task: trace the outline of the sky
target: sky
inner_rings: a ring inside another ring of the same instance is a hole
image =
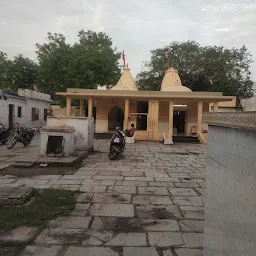
[[[27,57],[36,59],[35,48],[35,43],[44,43],[48,32],[64,33],[69,43],[77,41],[77,34],[80,29],[104,32],[113,39],[114,46],[120,51],[124,49],[127,56],[127,61],[134,77],[141,71],[144,62],[150,59],[150,50],[165,46],[172,41],[182,41],[193,40],[203,45],[223,45],[229,48],[246,46],[253,56],[254,63],[251,68],[252,78],[256,82],[256,31],[254,27],[256,23],[256,0],[184,0],[67,0],[0,0],[0,50],[12,57],[20,53]]]

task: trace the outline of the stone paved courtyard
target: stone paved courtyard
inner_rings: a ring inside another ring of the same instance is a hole
[[[202,256],[203,241],[206,149],[206,145],[196,144],[178,144],[170,146],[152,142],[140,142],[128,145],[123,157],[116,161],[109,161],[108,154],[109,140],[95,140],[95,152],[83,161],[83,166],[73,175],[44,175],[27,178],[20,178],[6,175],[0,177],[0,186],[5,187],[14,187],[24,185],[40,188],[60,188],[78,190],[82,193],[77,196],[77,202],[75,210],[68,216],[63,216],[51,221],[46,228],[42,230],[33,228],[20,227],[5,235],[0,236],[0,240],[8,241],[17,239],[24,241],[32,239],[31,245],[27,246],[22,254],[24,256],[36,255],[41,256],[94,256],[98,255],[113,256]]]

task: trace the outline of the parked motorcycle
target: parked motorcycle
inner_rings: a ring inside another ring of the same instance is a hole
[[[7,148],[9,149],[13,148],[16,143],[18,142],[22,143],[25,147],[29,145],[34,137],[34,136],[36,132],[36,128],[25,128],[21,127],[18,123],[18,127],[17,129],[11,137],[8,142]]]
[[[118,126],[116,129],[116,132],[112,135],[109,152],[109,156],[108,154],[110,160],[114,160],[116,159],[118,155],[123,153],[125,148],[125,142],[126,134]]]
[[[5,128],[5,126],[4,125],[0,123],[0,143],[5,144],[9,139],[12,134],[12,130],[10,129]]]

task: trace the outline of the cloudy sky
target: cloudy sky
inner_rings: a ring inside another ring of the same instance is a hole
[[[134,77],[141,69],[143,61],[149,59],[151,49],[162,47],[172,41],[194,40],[203,45],[211,44],[223,45],[227,47],[240,47],[245,44],[256,61],[256,31],[254,27],[256,23],[256,0],[175,0],[59,0],[0,0],[0,50],[11,56],[21,53],[28,57],[35,58],[35,42],[44,42],[47,32],[54,32],[63,33],[69,42],[74,42],[77,38],[77,32],[81,29],[87,30],[102,31],[108,34],[113,40],[115,46],[122,52],[124,48]],[[250,68],[256,81],[256,63]]]

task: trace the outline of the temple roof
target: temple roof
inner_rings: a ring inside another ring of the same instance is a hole
[[[126,67],[126,68],[123,69],[123,72],[117,84],[110,89],[112,90],[119,90],[137,91],[137,88],[133,78],[130,72],[130,69]]]
[[[178,74],[177,70],[171,67],[166,72],[164,77],[162,81],[161,87],[161,91],[184,92],[192,92],[190,89],[182,85],[180,78]]]

